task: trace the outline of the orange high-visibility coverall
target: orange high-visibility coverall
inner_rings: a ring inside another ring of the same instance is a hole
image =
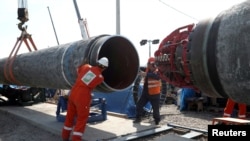
[[[224,112],[223,117],[231,117],[231,115],[233,111],[235,104],[238,104],[238,110],[239,108],[238,114],[238,118],[243,119],[247,118],[246,117],[246,109],[247,105],[243,103],[237,103],[232,100],[233,99],[228,98],[226,106],[224,109]]]
[[[68,100],[67,114],[66,117],[62,131],[62,136],[63,140],[69,140],[70,134],[73,128],[73,125],[76,117],[76,123],[73,132],[72,137],[72,141],[81,141],[82,136],[84,132],[89,115],[89,111],[91,102],[91,94],[93,89],[98,85],[103,82],[104,79],[101,73],[101,68],[93,66],[88,65],[90,64],[86,64],[84,65],[79,67],[78,70],[78,76],[76,81],[74,85],[71,90],[71,93]]]

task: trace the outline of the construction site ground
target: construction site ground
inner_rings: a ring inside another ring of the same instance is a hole
[[[0,106],[0,127],[4,130],[0,130],[0,141],[42,141],[46,140],[55,141],[61,140],[61,131],[64,123],[56,121],[55,111],[56,112],[57,105],[49,103],[39,103],[31,106]],[[88,123],[84,134],[83,139],[89,141],[114,140],[122,136],[150,129],[160,128],[155,126],[153,121],[152,116],[146,117],[141,124],[134,124],[132,119],[127,118],[121,115],[113,115],[107,114],[107,120],[93,123]],[[213,111],[211,111],[207,108],[203,111],[199,112],[195,111],[190,111],[180,112],[175,104],[167,104],[161,107],[161,114],[162,118],[161,125],[164,126],[170,123],[197,129],[207,130],[207,125],[212,124],[212,119],[216,117],[221,117],[222,113],[222,108],[213,108]]]
[[[47,136],[52,137],[47,140],[54,141],[60,140],[61,131],[64,123],[56,121],[55,111],[56,113],[56,105],[48,103],[40,103],[30,106],[4,106],[0,107],[0,111],[1,115],[0,122],[1,128],[5,130],[0,130],[0,141],[15,141],[20,140],[24,141],[45,140]],[[107,120],[93,123],[89,123],[86,128],[86,130],[84,134],[83,139],[89,141],[94,141],[113,138],[130,133],[136,132],[142,130],[150,129],[156,127],[152,124],[148,123],[137,124],[133,124],[132,119],[125,118],[120,115],[114,116],[107,114]],[[10,118],[6,122],[4,117]],[[40,129],[45,130],[40,132],[39,133]],[[33,130],[28,130],[29,127]],[[25,126],[26,124],[31,126]],[[43,133],[45,134],[43,137]]]

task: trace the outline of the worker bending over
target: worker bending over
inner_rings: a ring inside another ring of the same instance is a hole
[[[107,68],[109,63],[107,58],[105,57],[104,57],[100,59],[99,58],[97,66],[92,66],[88,64],[83,65],[79,67],[78,68],[78,75],[76,81],[71,90],[71,93],[68,100],[67,114],[66,117],[62,131],[62,135],[63,141],[69,141],[70,135],[72,130],[73,130],[72,137],[72,141],[81,141],[82,136],[84,132],[89,115],[89,113],[91,102],[91,94],[93,89],[104,81],[104,76],[103,78],[102,71],[103,71]],[[75,124],[74,128],[73,129],[74,122]]]
[[[233,99],[228,98],[226,106],[224,109],[224,112],[223,117],[231,117],[231,115],[233,111],[235,104],[238,104],[238,111],[239,109],[238,114],[238,118],[243,119],[247,118],[246,117],[246,113],[247,105],[243,103],[237,103],[232,100]]]

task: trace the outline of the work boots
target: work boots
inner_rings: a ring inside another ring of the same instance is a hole
[[[155,125],[159,125],[160,120],[159,122],[159,120],[155,120]]]
[[[133,122],[134,123],[140,123],[142,121],[141,118],[137,117]]]

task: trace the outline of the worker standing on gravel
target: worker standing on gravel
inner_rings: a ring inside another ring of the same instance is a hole
[[[72,130],[73,130],[72,137],[72,141],[81,141],[82,136],[83,134],[88,120],[90,107],[91,103],[91,95],[92,91],[97,85],[101,84],[104,80],[102,73],[108,66],[109,62],[107,58],[103,57],[97,61],[97,66],[92,66],[88,64],[83,65],[78,68],[78,75],[75,83],[71,90],[71,93],[68,100],[68,105],[66,118],[64,124],[64,126],[62,130],[62,135],[63,141],[69,141],[70,135]],[[74,122],[75,124],[74,128],[73,129]]]
[[[231,117],[231,115],[233,112],[235,105],[236,104],[238,104],[238,111],[239,109],[238,114],[238,118],[242,119],[246,119],[246,115],[247,105],[243,103],[237,103],[231,99],[229,98],[228,98],[226,106],[224,109],[224,112],[223,117]]]
[[[159,103],[160,101],[161,83],[161,81],[159,75],[158,70],[155,64],[155,58],[151,57],[148,60],[146,71],[141,73],[142,76],[145,76],[142,94],[139,100],[136,105],[136,118],[133,123],[137,123],[141,122],[141,119],[143,115],[143,107],[149,102],[151,103],[153,110],[153,117],[156,125],[158,125],[160,121],[160,111],[159,113],[160,107]]]

